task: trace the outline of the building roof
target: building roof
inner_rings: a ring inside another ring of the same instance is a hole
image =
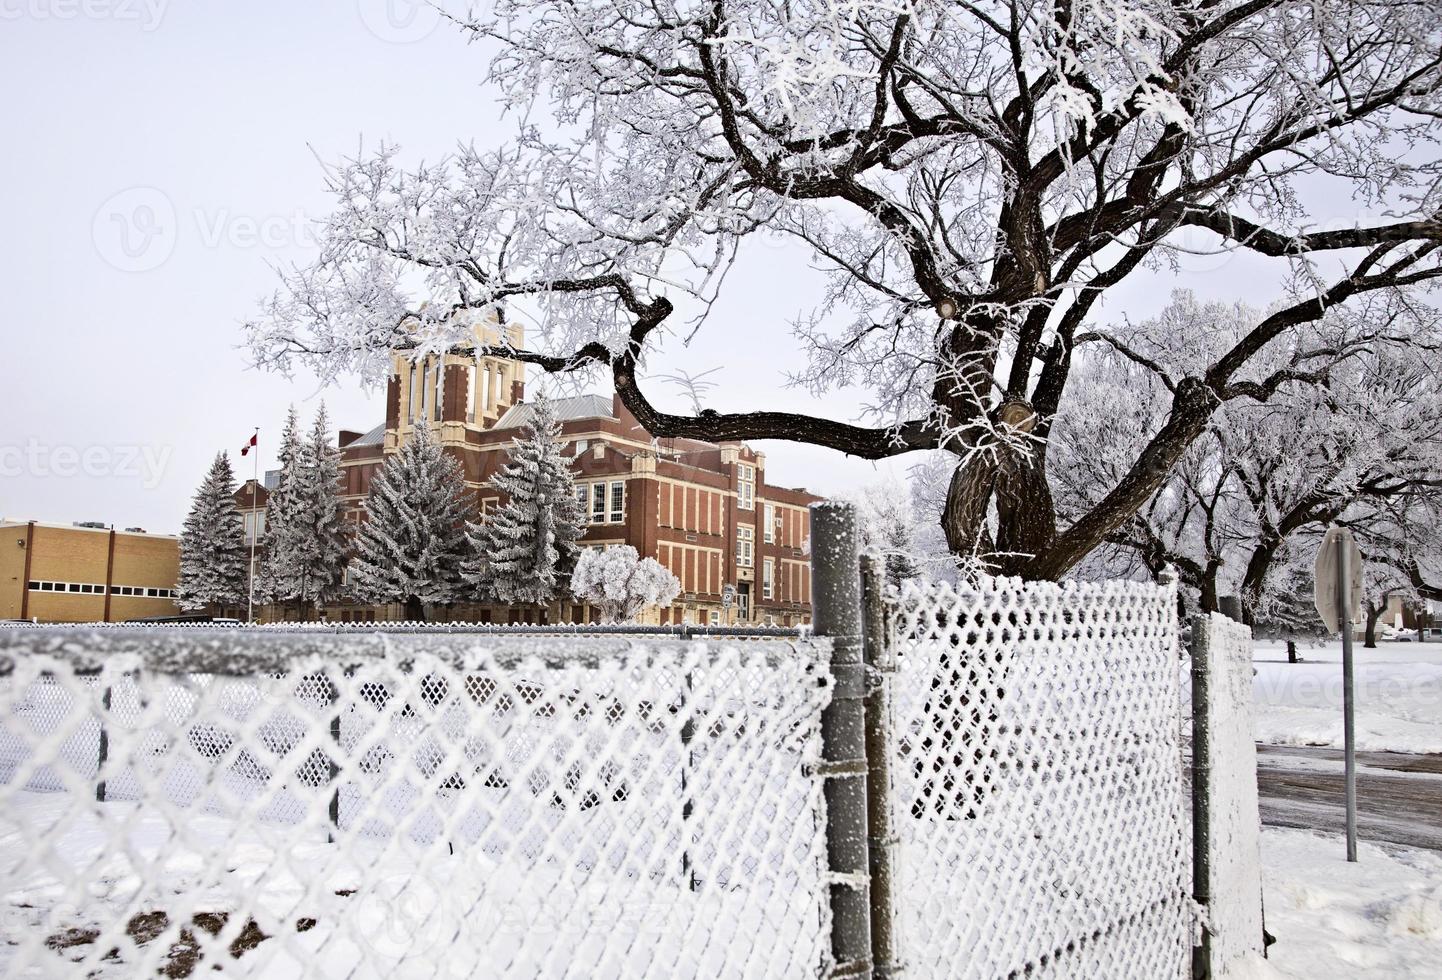
[[[346,449],[371,446],[384,446],[386,425],[383,421],[381,424],[346,445]]]
[[[598,418],[615,419],[610,398],[595,394],[550,399],[550,403],[556,418],[560,421],[568,421]],[[534,408],[528,404],[518,404],[510,406],[492,428],[498,429],[522,427],[530,421]]]

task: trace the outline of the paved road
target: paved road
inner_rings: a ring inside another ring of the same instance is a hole
[[[1442,850],[1442,755],[1416,755],[1380,752],[1358,752],[1358,832],[1360,840]],[[1344,828],[1344,767],[1342,751],[1328,748],[1258,745],[1258,778],[1262,820],[1265,825],[1323,830],[1340,834]]]

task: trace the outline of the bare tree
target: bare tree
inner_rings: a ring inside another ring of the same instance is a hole
[[[465,147],[443,162],[404,169],[394,147],[336,166],[327,178],[336,202],[316,263],[291,272],[248,334],[259,362],[276,367],[302,356],[327,377],[349,370],[380,377],[392,346],[433,352],[465,341],[454,311],[505,304],[537,319],[530,348],[490,350],[557,372],[608,372],[626,406],[657,437],[800,440],[872,460],[937,447],[955,457],[942,523],[951,549],[1005,573],[1052,579],[1072,569],[1142,508],[1222,406],[1314,378],[1313,351],[1264,375],[1247,373],[1261,351],[1369,293],[1414,294],[1442,274],[1436,148],[1442,117],[1442,55],[1431,5],[1380,0],[1177,0],[945,3],[874,0],[799,6],[766,0],[503,0],[488,19],[457,19],[459,28],[499,46],[487,79],[521,124],[512,144],[492,154]],[[1163,268],[1200,236],[1214,247],[1273,259],[1286,296],[1207,360],[1174,379],[1149,438],[1086,509],[1059,512],[1048,477],[1047,435],[1071,409],[1073,357],[1109,295],[1135,277]],[[676,414],[659,409],[644,385],[644,363],[670,332],[696,329],[729,281],[725,275],[749,237],[781,233],[804,243],[829,272],[823,304],[793,324],[807,354],[794,379],[814,390],[863,382],[875,396],[857,420],[769,410]],[[1362,217],[1344,227],[1318,227],[1308,191],[1351,198]]]
[[[1442,363],[1429,355],[1439,336],[1437,325],[1377,302],[1350,311],[1371,323],[1337,323],[1333,313],[1293,338],[1309,351],[1322,351],[1332,338],[1368,338],[1366,343],[1343,344],[1313,363],[1318,375],[1314,383],[1284,386],[1264,401],[1238,399],[1217,412],[1144,506],[1090,559],[1108,574],[1157,573],[1174,565],[1204,611],[1219,610],[1223,595],[1239,595],[1248,622],[1314,619],[1309,592],[1301,596],[1297,583],[1310,580],[1313,554],[1327,525],[1339,521],[1354,528],[1368,557],[1369,595],[1384,605],[1387,595],[1411,589],[1406,562],[1428,553],[1429,515],[1442,505]],[[1076,413],[1055,429],[1051,451],[1060,500],[1085,511],[1151,434],[1157,405],[1175,382],[1162,365],[1185,365],[1189,354],[1167,349],[1166,338],[1187,334],[1142,323],[1121,337],[1126,356],[1107,344],[1078,364],[1097,411]],[[1256,314],[1244,307],[1206,307],[1180,295],[1161,319],[1176,326],[1184,318],[1211,323],[1213,342],[1222,344]],[[1293,349],[1277,344],[1252,367],[1271,372],[1295,359]]]

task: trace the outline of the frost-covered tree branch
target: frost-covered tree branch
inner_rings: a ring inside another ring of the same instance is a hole
[[[871,458],[940,447],[956,461],[942,520],[951,550],[1000,571],[1050,579],[1064,574],[1133,520],[1225,404],[1328,381],[1322,363],[1279,364],[1270,376],[1251,370],[1271,350],[1374,294],[1417,306],[1441,272],[1437,141],[1442,119],[1442,50],[1428,5],[1356,0],[1319,4],[1288,0],[1079,0],[1041,5],[854,0],[798,6],[767,1],[507,0],[484,15],[456,19],[461,29],[500,45],[486,79],[517,121],[516,136],[498,153],[465,146],[438,163],[405,167],[395,146],[339,163],[326,176],[335,202],[317,262],[289,272],[248,333],[257,361],[283,370],[298,358],[327,376],[383,374],[394,345],[429,353],[465,341],[455,311],[497,305],[528,321],[529,348],[515,355],[548,371],[609,375],[626,404],[657,437],[793,439]],[[1097,317],[1107,293],[1176,259],[1191,233],[1271,261],[1290,298],[1185,371],[1157,359],[1175,384],[1131,458],[1086,510],[1055,499],[1046,437],[1076,409],[1081,338],[1120,335]],[[792,326],[804,355],[792,381],[817,392],[860,383],[873,397],[854,419],[768,411],[676,414],[660,410],[646,390],[646,361],[672,336],[702,328],[721,291],[746,287],[729,276],[739,252],[755,235],[787,235],[813,254],[825,277],[824,300]],[[1358,220],[1328,227],[1308,196],[1317,185],[1354,202]]]

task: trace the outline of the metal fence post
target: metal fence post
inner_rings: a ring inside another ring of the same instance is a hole
[[[107,722],[112,706],[112,688],[108,680],[102,680],[106,685],[103,690],[101,700],[102,711],[99,724],[96,798],[97,802],[107,802],[107,781],[104,777],[109,754],[109,740]]]
[[[341,769],[333,756],[329,763],[329,781],[333,787],[328,806],[328,816],[332,831],[328,833],[327,842],[334,843],[340,827],[340,792],[341,786],[339,779]],[[329,732],[335,747],[333,750],[338,756],[342,739],[340,709],[340,684],[328,674],[324,674],[328,684],[328,700],[332,713],[329,724]]]
[[[895,931],[895,857],[898,840],[893,821],[890,768],[893,721],[891,705],[890,679],[896,667],[884,596],[884,562],[874,554],[862,557],[864,656],[871,680],[865,700],[869,846],[870,912],[874,974],[877,978],[898,976],[902,970]]]
[[[831,927],[831,977],[872,976],[867,774],[864,697],[865,675],[857,518],[854,505],[829,501],[811,504],[813,632],[831,640],[832,699],[822,714],[821,725]]]
[[[1212,764],[1210,749],[1210,717],[1211,711],[1208,679],[1210,653],[1209,618],[1203,615],[1193,618],[1191,636],[1192,766],[1191,780],[1193,827],[1193,898],[1199,907],[1206,908],[1210,906],[1210,772]],[[1200,933],[1199,944],[1194,948],[1192,976],[1197,980],[1208,980],[1211,972],[1210,936],[1205,924]]]

